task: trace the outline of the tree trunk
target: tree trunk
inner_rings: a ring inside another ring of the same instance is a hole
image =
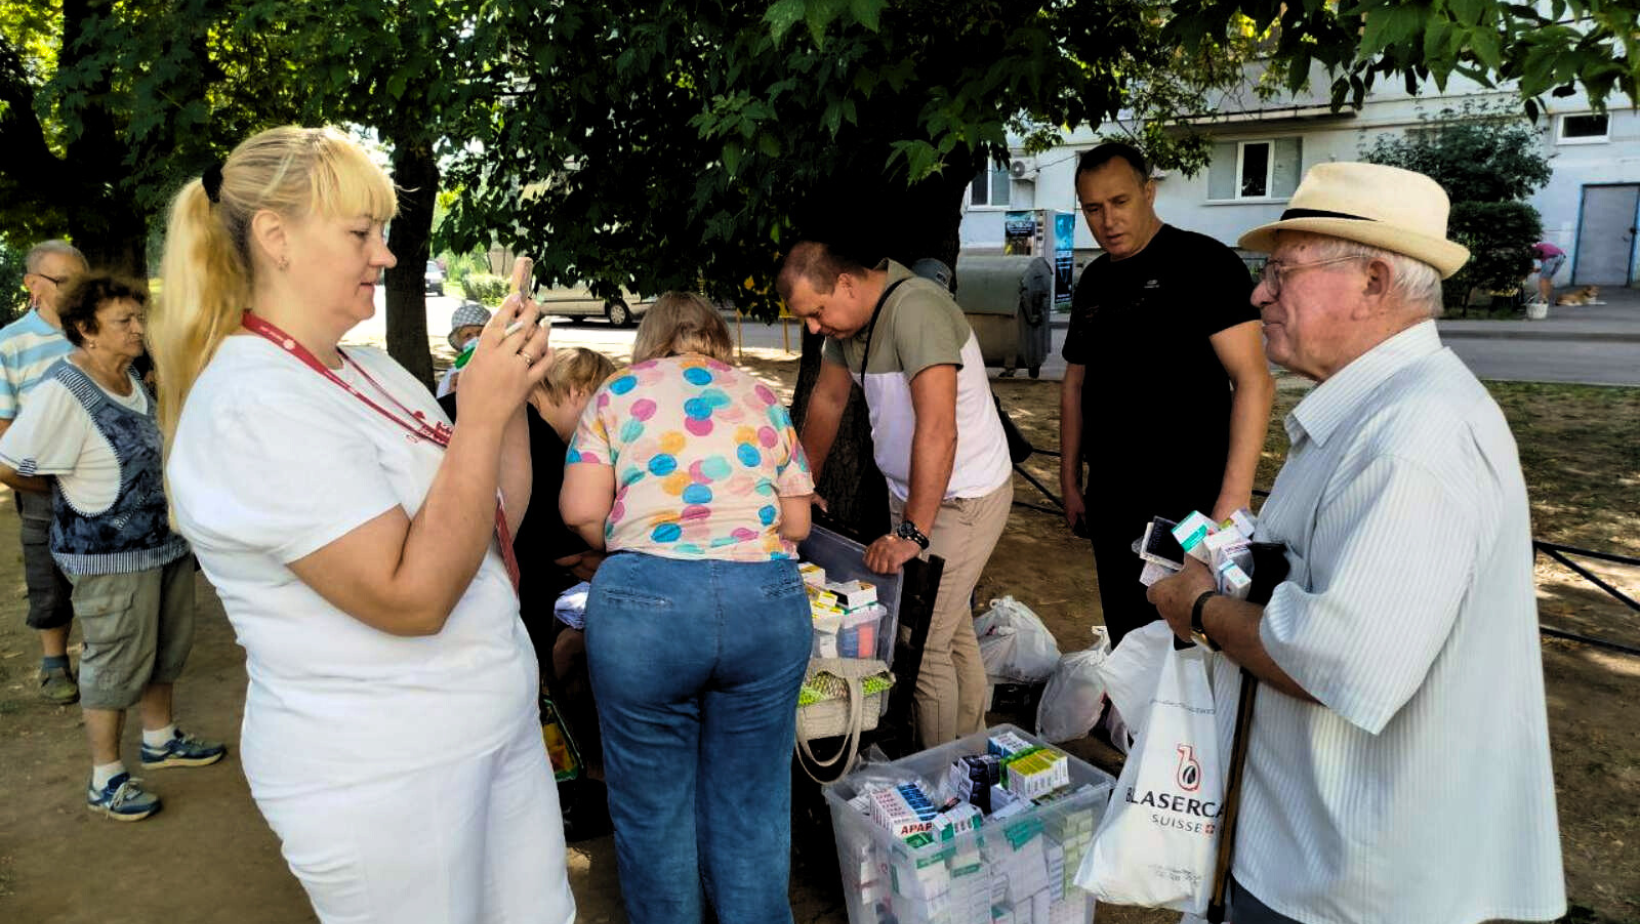
[[[429,140],[417,138],[412,140],[394,140],[392,163],[395,182],[401,190],[399,215],[390,223],[389,246],[399,262],[386,273],[387,346],[390,355],[431,389],[433,385],[433,371],[426,319],[425,265],[430,255],[430,240],[440,172]]]
[[[858,386],[853,386],[847,406],[838,426],[838,432],[816,486],[817,493],[827,500],[830,519],[870,541],[888,532],[890,521],[886,481],[875,465],[868,413],[863,394]],[[810,333],[805,329],[802,335],[802,352],[792,411],[795,427],[800,434],[806,418],[807,402],[820,370],[823,336]]]

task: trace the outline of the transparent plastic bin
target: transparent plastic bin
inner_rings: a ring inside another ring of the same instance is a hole
[[[865,780],[883,783],[914,777],[927,789],[942,779],[950,765],[964,755],[985,754],[989,737],[1010,732],[1033,744],[1048,744],[1010,724],[1000,726],[890,763],[867,765],[825,789],[838,850],[849,924],[1090,924],[1094,918],[1094,898],[1073,882],[1116,783],[1112,776],[1067,754],[1071,790],[1088,784],[1093,790],[1024,811],[948,840],[913,848],[848,804]]]
[[[845,658],[876,658],[877,640],[880,625],[887,613],[881,606],[871,606],[860,611],[844,615],[841,620],[837,641],[839,656]]]
[[[866,568],[863,561],[865,547],[837,533],[817,525],[799,547],[800,559],[818,565],[826,571],[828,581],[836,583],[858,579],[875,585],[879,604],[886,612],[877,625],[875,652],[864,656],[878,658],[893,668],[894,642],[897,629],[903,574],[878,575]]]

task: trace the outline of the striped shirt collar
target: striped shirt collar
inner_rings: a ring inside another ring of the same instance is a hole
[[[1352,414],[1359,404],[1381,384],[1406,366],[1442,349],[1435,322],[1429,320],[1417,324],[1387,339],[1350,363],[1307,395],[1287,417],[1284,423],[1290,442],[1296,444],[1302,434],[1319,446],[1324,445],[1336,428]]]

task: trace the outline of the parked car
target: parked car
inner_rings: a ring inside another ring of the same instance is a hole
[[[445,273],[434,260],[428,260],[426,264],[425,277],[426,293],[432,295],[444,295]]]
[[[619,297],[607,300],[594,295],[586,286],[570,287],[539,287],[534,295],[543,313],[567,318],[573,323],[579,323],[590,317],[602,317],[615,326],[634,325],[652,303],[652,299],[644,299],[624,289]]]

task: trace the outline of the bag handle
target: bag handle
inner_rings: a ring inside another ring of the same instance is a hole
[[[800,756],[799,762],[810,779],[817,783],[826,784],[839,780],[852,770],[856,761],[863,723],[864,696],[860,678],[850,675],[840,676],[847,686],[849,705],[849,719],[843,742],[837,753],[828,759],[822,760],[815,756],[802,727],[805,723],[800,709],[796,719],[798,724],[795,746]],[[832,780],[823,780],[809,769],[808,761],[820,768],[829,768],[841,762],[843,766]],[[807,757],[807,762],[801,759]]]

